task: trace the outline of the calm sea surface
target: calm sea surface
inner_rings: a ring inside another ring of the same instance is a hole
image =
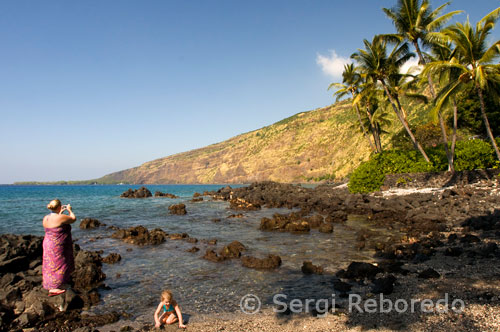
[[[104,264],[103,269],[107,277],[105,283],[112,289],[100,291],[102,302],[92,309],[95,313],[113,310],[129,312],[136,319],[150,322],[162,289],[167,288],[173,290],[174,296],[188,314],[234,311],[238,310],[241,297],[247,293],[258,294],[264,305],[272,303],[273,294],[284,293],[290,297],[309,298],[330,298],[333,291],[332,276],[304,276],[300,269],[303,262],[308,260],[333,272],[344,267],[353,260],[371,260],[372,251],[359,251],[355,248],[356,230],[370,228],[362,216],[350,216],[346,225],[335,225],[334,234],[324,234],[312,229],[310,234],[297,235],[277,232],[263,232],[258,229],[261,217],[269,217],[276,212],[289,213],[288,209],[263,209],[259,211],[244,212],[244,218],[226,218],[237,212],[229,210],[226,202],[212,201],[205,197],[203,202],[190,203],[193,193],[220,189],[222,185],[147,185],[148,189],[153,193],[158,190],[178,195],[179,199],[158,198],[136,199],[119,198],[120,194],[132,186],[109,185],[105,186],[0,186],[0,233],[30,234],[43,235],[42,217],[49,212],[45,207],[50,200],[57,197],[65,204],[70,203],[79,220],[88,217],[96,218],[110,226],[114,225],[123,228],[142,225],[150,229],[159,227],[169,233],[185,232],[199,239],[218,239],[217,249],[237,239],[248,248],[247,254],[263,258],[270,253],[280,255],[283,262],[281,268],[274,272],[258,271],[242,267],[238,259],[219,263],[212,263],[201,258],[208,246],[202,243],[194,244],[201,249],[198,253],[185,252],[194,246],[184,241],[168,240],[163,245],[140,247],[128,244],[108,237],[113,233],[104,227],[94,230],[80,230],[78,220],[73,226],[73,238],[85,250],[104,250],[103,257],[109,253],[118,253],[123,257],[119,263],[112,265]],[[168,205],[185,202],[188,214],[184,216],[169,215]],[[381,230],[371,229],[382,238],[390,235]],[[222,220],[218,223],[213,222],[214,217]]]

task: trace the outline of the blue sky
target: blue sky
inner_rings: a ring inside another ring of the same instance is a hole
[[[0,2],[0,160],[0,183],[30,180],[78,180],[96,178],[111,172],[133,167],[150,160],[219,142],[239,134],[260,128],[297,113],[332,104],[333,98],[327,88],[330,83],[339,79],[335,76],[342,60],[361,47],[363,38],[371,39],[374,34],[393,32],[392,22],[381,11],[381,7],[392,7],[396,0],[320,1],[269,0],[265,1],[214,0],[194,1],[35,1],[14,0]],[[463,9],[474,23],[500,4],[495,0],[454,0],[448,10]],[[500,30],[498,26],[491,39],[499,40]],[[445,1],[432,1],[434,9]],[[466,13],[456,19],[465,21]]]

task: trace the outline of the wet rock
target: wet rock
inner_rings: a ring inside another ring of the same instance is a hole
[[[168,207],[170,214],[180,215],[184,215],[187,214],[186,208],[185,204],[179,203],[181,204],[175,204]]]
[[[109,255],[103,258],[102,257],[102,262],[108,264],[114,264],[120,261],[121,259],[121,255],[116,253],[110,253]]]
[[[347,219],[348,215],[346,212],[342,211],[336,211],[334,212],[333,212],[325,218],[325,222],[328,223],[345,223],[345,222]]]
[[[313,264],[309,261],[304,261],[302,266],[301,269],[302,272],[307,275],[312,274],[322,274],[324,273],[324,269],[320,266],[317,266]]]
[[[80,223],[80,229],[92,229],[97,228],[101,226],[101,224],[99,220],[92,218],[84,218]],[[105,226],[103,223],[102,225]]]
[[[193,195],[193,198],[197,198],[203,196],[203,195],[197,192],[196,191]]]
[[[262,207],[258,204],[253,204],[244,200],[245,199],[238,198],[234,199],[230,199],[230,209],[235,210],[240,210],[249,211],[258,210]]]
[[[186,239],[185,238],[186,242],[193,244],[198,242],[198,239],[197,238],[189,237]]]
[[[188,237],[190,236],[186,233],[173,233],[167,236],[172,240],[182,240],[190,238]]]
[[[404,263],[399,261],[383,261],[378,264],[378,266],[383,272],[390,273],[398,273],[403,275],[407,275],[409,271],[401,267],[405,264]]]
[[[200,249],[197,247],[195,246],[190,249],[186,250],[187,252],[194,253],[198,252]]]
[[[418,277],[421,278],[426,279],[435,278],[439,278],[440,276],[440,274],[438,272],[431,268],[428,268],[418,274]]]
[[[336,280],[332,283],[334,284],[334,289],[342,293],[346,293],[350,291],[352,289],[352,285],[348,283],[340,281],[341,280]]]
[[[176,199],[180,197],[173,194],[168,193],[164,193],[160,191],[156,191],[154,195],[154,197],[165,197],[173,199]]]
[[[74,288],[80,290],[91,290],[96,288],[102,285],[104,280],[105,280],[106,276],[102,271],[102,259],[100,255],[94,252],[79,250],[75,257],[75,270],[72,274],[74,284]]]
[[[30,235],[19,236],[10,234],[4,234],[0,236],[0,274],[15,273],[28,269],[30,262],[34,259],[39,259],[42,255],[42,246],[43,238]]]
[[[311,217],[305,218],[305,219],[309,224],[310,228],[314,228],[312,229],[319,228],[323,223],[324,217],[318,214]]]
[[[197,197],[199,198],[194,198],[189,201],[193,203],[204,201],[202,200],[204,200],[203,197]]]
[[[467,234],[460,238],[460,242],[462,243],[469,244],[473,243],[477,243],[481,242],[481,239],[478,237],[474,235],[470,234]]]
[[[445,249],[444,254],[445,256],[456,257],[460,256],[463,252],[463,249],[460,247],[457,246],[453,247],[449,247]]]
[[[486,243],[488,244],[483,245],[477,249],[477,253],[481,256],[484,257],[494,256],[498,249],[498,245],[497,244],[493,242]]]
[[[319,228],[319,232],[326,233],[333,233],[333,226],[332,224],[324,223],[322,224],[321,224]]]
[[[225,259],[238,258],[242,257],[241,256],[241,252],[245,251],[246,250],[245,246],[241,243],[237,241],[233,241],[228,245],[222,248],[220,252],[219,255]]]
[[[286,231],[294,233],[304,233],[309,232],[311,227],[308,222],[302,217],[300,213],[293,212],[288,215],[279,214],[277,213],[273,215],[272,219],[266,217],[262,218],[259,229],[261,230],[272,231],[276,230],[281,231]]]
[[[380,268],[372,264],[363,262],[352,262],[348,267],[347,271],[345,273],[344,277],[350,279],[365,279],[363,278],[373,279],[377,273],[381,272]]]
[[[145,187],[141,187],[141,188],[134,190],[130,188],[126,192],[122,193],[120,197],[127,198],[143,198],[152,197],[152,193]]]
[[[233,214],[227,217],[228,219],[235,218],[243,218],[244,216],[244,215],[240,213],[238,214]]]
[[[219,218],[214,218],[210,220],[213,221],[211,222],[217,223],[221,221],[221,219]]]
[[[202,258],[212,262],[220,262],[224,260],[224,258],[218,255],[215,251],[211,249],[207,249],[204,256]]]
[[[384,295],[388,295],[392,293],[394,288],[394,283],[395,283],[397,279],[392,275],[388,275],[388,276],[381,278],[375,279],[373,282],[372,293],[377,294],[383,293]]]
[[[453,233],[449,235],[448,238],[448,243],[454,243],[458,238],[457,234]]]
[[[244,266],[250,268],[258,269],[269,270],[277,268],[281,265],[281,259],[279,256],[270,254],[267,258],[262,259],[250,256],[243,256],[241,259],[243,267]]]
[[[126,229],[121,229],[113,233],[111,237],[116,239],[120,239],[127,243],[143,246],[144,245],[157,245],[165,242],[167,235],[169,235],[160,229],[155,229],[149,232],[144,226],[137,226]]]
[[[304,221],[299,221],[297,222],[291,222],[286,225],[284,229],[287,231],[297,233],[305,233],[310,231],[310,227],[308,222]]]

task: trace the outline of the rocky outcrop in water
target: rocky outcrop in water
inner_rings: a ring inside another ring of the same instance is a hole
[[[270,270],[278,268],[281,264],[281,259],[279,256],[270,254],[268,257],[264,258],[258,258],[250,256],[243,256],[241,259],[243,267],[244,266],[248,268],[250,268],[262,270]]]
[[[311,261],[304,261],[302,266],[301,269],[302,272],[307,275],[312,274],[322,274],[324,273],[324,269],[320,266],[313,265]]]
[[[114,264],[120,261],[122,257],[121,256],[120,254],[114,253],[110,253],[109,255],[101,259],[103,260],[100,260],[104,263],[109,264]]]
[[[97,228],[101,226],[106,226],[106,225],[101,223],[99,220],[92,218],[85,218],[81,220],[80,225],[80,229],[93,229]]]
[[[127,192],[122,193],[120,197],[127,198],[143,198],[152,197],[152,193],[145,187],[141,187],[141,188],[134,190],[130,188],[126,191]]]
[[[168,207],[170,214],[179,215],[183,215],[187,214],[186,208],[185,204],[179,203],[181,204],[175,204]]]
[[[143,226],[137,226],[135,227],[131,227],[128,229],[120,229],[113,233],[111,237],[117,239],[123,240],[124,242],[132,244],[141,246],[148,245],[157,245],[163,243],[167,239],[168,234],[159,228],[149,231]]]
[[[180,197],[173,194],[168,193],[164,193],[160,191],[156,191],[154,195],[154,197],[165,197],[173,199],[176,199]]]

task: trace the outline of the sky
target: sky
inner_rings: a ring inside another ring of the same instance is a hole
[[[392,23],[380,9],[395,5],[395,0],[362,0],[352,1],[330,0],[261,0],[244,1],[240,0],[48,1],[4,0],[0,5],[0,182],[78,180],[97,178],[109,173],[137,166],[147,161],[205,146],[266,126],[297,113],[333,104],[332,91],[327,91],[329,83],[339,81],[343,65],[350,55],[376,34],[395,32]],[[497,0],[454,0],[447,11],[462,9],[467,13],[455,17],[459,21],[465,21],[468,15],[474,23],[499,5]],[[500,27],[496,27],[491,39],[500,40]],[[445,1],[431,1],[434,9]]]

